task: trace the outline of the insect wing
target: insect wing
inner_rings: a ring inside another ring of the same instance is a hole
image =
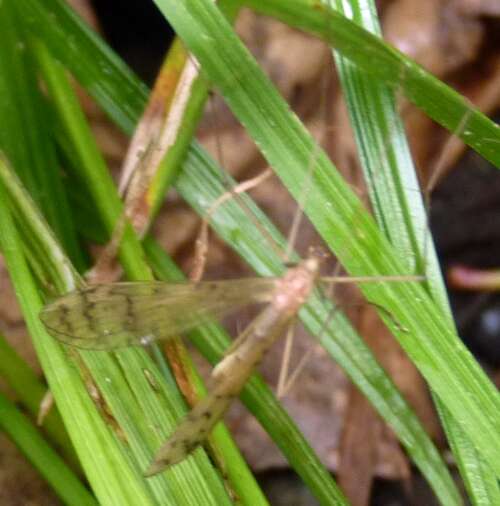
[[[244,279],[210,282],[172,284],[160,282],[134,282],[97,285],[71,292],[49,304],[40,312],[40,317],[50,334],[59,340],[76,347],[97,350],[109,350],[131,345],[146,344],[151,341],[170,337],[189,330],[214,318],[226,315],[241,307],[254,302],[267,302],[275,286],[273,278],[248,278]]]

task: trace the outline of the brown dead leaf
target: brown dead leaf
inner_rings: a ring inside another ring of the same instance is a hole
[[[453,0],[457,10],[463,12],[464,14],[478,16],[500,16],[500,3],[496,0]]]
[[[500,103],[500,89],[498,85],[498,53],[494,36],[495,28],[484,16],[498,15],[498,2],[484,0],[424,0],[417,2],[410,0],[398,0],[390,3],[383,13],[384,37],[439,78],[447,82],[465,96],[477,107],[486,114],[491,113]],[[440,179],[464,152],[465,146],[460,140],[453,138],[425,115],[406,103],[403,109],[406,128],[417,167],[421,177],[422,184],[426,187],[431,176],[437,171]]]
[[[394,434],[383,422],[363,395],[352,385],[349,391],[348,408],[343,423],[339,469],[339,482],[353,504],[360,506],[368,504],[372,482],[377,475],[391,476],[406,480],[411,476],[408,462]],[[381,364],[386,370],[415,411],[431,435],[436,436],[440,430],[423,380],[411,362],[402,351],[376,313],[374,308],[363,304],[358,310],[358,326],[361,334]]]
[[[382,427],[382,422],[368,403],[365,398],[354,386],[350,384],[348,396],[348,407],[345,414],[340,444],[339,464],[337,473],[339,485],[353,506],[364,506],[369,504],[373,480],[375,475],[378,456],[378,444]]]
[[[418,62],[428,70],[438,76],[444,76],[474,59],[477,55],[483,35],[482,25],[476,18],[462,15],[456,9],[453,1],[433,0],[398,0],[390,4],[383,16],[384,38],[403,52]]]

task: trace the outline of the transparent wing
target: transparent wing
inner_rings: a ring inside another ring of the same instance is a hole
[[[50,334],[59,340],[77,347],[96,350],[109,350],[132,345],[145,344],[153,340],[162,339],[187,331],[214,318],[226,315],[241,307],[254,302],[268,302],[276,281],[272,278],[248,278],[244,279],[222,281],[174,284],[159,282],[132,282],[97,285],[71,292],[49,304],[40,312],[40,318]]]

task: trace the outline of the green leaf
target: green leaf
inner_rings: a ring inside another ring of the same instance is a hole
[[[377,276],[404,274],[406,270],[398,254],[383,236],[350,188],[345,183],[324,154],[316,149],[312,139],[288,108],[213,4],[204,0],[173,2],[158,0],[157,4],[216,85],[230,107],[246,128],[270,164],[295,198],[299,200],[314,153],[315,163],[304,211],[323,238],[336,254],[348,272],[358,275]],[[386,309],[393,316],[381,315],[428,383],[495,471],[500,474],[500,463],[496,457],[500,451],[500,398],[497,391],[457,336],[452,326],[423,288],[415,283],[376,283],[363,285],[362,290],[367,299]],[[475,124],[469,123],[468,129],[476,128]],[[400,325],[394,325],[394,317]]]
[[[17,445],[48,482],[60,498],[69,506],[98,506],[97,502],[94,498],[62,460],[47,443],[36,429],[25,416],[20,413],[8,400],[4,395],[0,393],[0,426]]]
[[[359,151],[362,155],[361,162],[370,194],[370,198],[378,223],[393,244],[397,245],[403,259],[408,263],[408,268],[416,272],[425,272],[429,291],[453,327],[453,322],[431,237],[427,229],[427,217],[420,193],[413,190],[419,187],[402,124],[395,110],[395,100],[392,90],[383,83],[374,82],[372,78],[339,54],[335,54],[336,61]],[[462,475],[472,498],[482,498],[499,493],[498,486],[489,487],[491,493],[485,494],[485,489],[496,480],[489,469],[482,463],[479,455],[474,450],[471,443],[437,397],[433,396],[447,436],[461,466]],[[375,6],[368,0],[358,0],[351,3],[349,15],[368,29],[380,36]],[[443,489],[436,484],[435,489],[443,504],[448,502]],[[345,14],[342,2],[336,1],[337,8]],[[461,503],[460,495],[455,491],[454,502]],[[426,474],[425,464],[420,470]],[[370,114],[362,113],[370,110]],[[449,485],[454,486],[450,479]]]

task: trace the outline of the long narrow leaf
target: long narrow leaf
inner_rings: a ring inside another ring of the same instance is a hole
[[[62,500],[69,506],[98,506],[96,500],[43,438],[32,424],[0,393],[0,426],[12,439],[49,483]]]
[[[359,367],[361,367],[366,361],[362,360],[363,354],[358,351],[356,352],[352,350],[344,356],[344,362],[349,368],[349,363],[351,360],[351,365],[353,365],[351,359],[346,359],[346,357],[350,357],[353,353],[357,353],[360,357]],[[269,272],[268,266],[264,266],[262,259],[262,253],[258,255],[256,259],[258,268],[260,268],[262,272]],[[207,202],[208,198],[204,196],[204,189],[197,189],[200,193],[200,199],[204,199],[204,202]],[[249,249],[245,246],[244,252],[245,256],[251,258],[251,254]],[[120,96],[120,90],[116,88],[116,96],[118,100]],[[332,347],[330,346],[334,353],[339,353],[335,346]],[[359,373],[351,373],[358,378],[361,378],[363,375],[359,376]],[[374,401],[378,402],[379,408],[383,406],[384,402]],[[80,65],[85,65],[85,60],[81,59],[80,61]],[[370,384],[370,382],[367,383],[365,379],[361,383],[365,385]],[[375,379],[378,375],[373,375],[373,381],[376,383]],[[73,66],[72,68],[76,71],[78,71],[78,67]],[[231,231],[235,229],[230,227]],[[345,347],[348,343],[343,344]],[[355,371],[356,367],[352,370]],[[72,62],[68,62],[69,65]],[[374,398],[376,399],[378,394]],[[343,335],[348,335],[347,333]],[[397,410],[399,408],[396,408],[396,412]],[[185,192],[187,191],[189,190],[185,190]],[[388,394],[388,398],[390,397]],[[205,179],[202,180],[205,181]]]
[[[446,296],[445,287],[440,275],[438,262],[427,227],[427,218],[421,196],[417,189],[418,183],[402,124],[395,110],[395,101],[392,90],[382,83],[377,83],[340,54],[336,54],[336,60],[358,146],[359,152],[364,154],[361,161],[370,194],[370,199],[379,224],[401,253],[401,259],[407,259],[409,269],[418,272],[419,268],[425,272],[428,286],[433,297],[448,317],[450,325],[454,325]],[[453,449],[464,457],[457,459],[464,464],[461,468],[466,474],[473,473],[473,477],[464,476],[465,483],[473,483],[475,487],[469,487],[471,497],[487,497],[491,494],[484,494],[484,486],[478,486],[483,480],[483,485],[494,481],[491,475],[481,480],[480,473],[487,473],[487,466],[479,464],[480,457],[448,412],[441,404],[439,398],[433,397],[439,408],[439,413]],[[375,33],[380,34],[375,6],[370,0],[356,0],[351,3],[349,14],[356,21]],[[346,15],[342,2],[336,1],[337,8]],[[435,487],[437,495],[446,503],[440,488]],[[499,494],[498,485],[490,490],[497,495]],[[461,502],[457,491],[456,502]],[[426,472],[425,465],[420,471]]]
[[[253,59],[217,10],[216,6],[205,0],[193,0],[181,2],[158,0],[157,4],[203,66],[206,73],[220,90],[228,104],[239,118],[291,193],[299,200],[313,152],[317,155],[305,210],[311,221],[350,273],[377,276],[406,273],[404,266],[349,187],[344,183],[325,155],[316,151],[313,141],[276,92]],[[500,396],[423,288],[414,283],[381,283],[376,286],[365,285],[362,289],[367,298],[390,312],[400,325],[396,326],[386,314],[381,315],[415,364],[448,409],[497,473],[500,473],[500,464],[497,456],[500,451]]]

